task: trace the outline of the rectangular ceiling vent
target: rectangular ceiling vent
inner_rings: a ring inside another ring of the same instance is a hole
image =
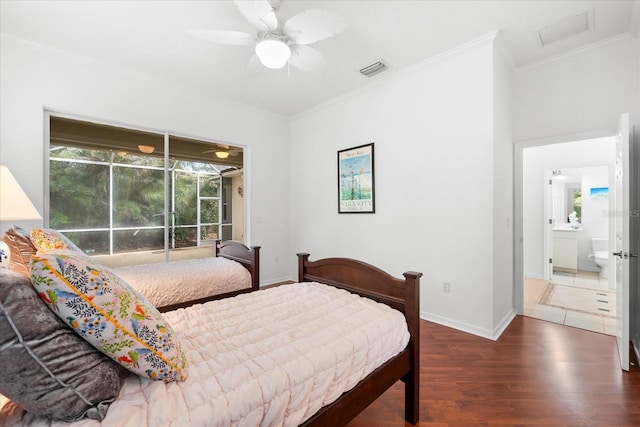
[[[359,72],[363,75],[369,77],[370,77],[383,71],[387,69],[387,65],[383,62],[384,61],[380,59],[375,62],[360,69]]]
[[[582,13],[570,17],[542,28],[537,31],[537,35],[540,43],[543,46],[556,42],[593,29],[593,8]]]

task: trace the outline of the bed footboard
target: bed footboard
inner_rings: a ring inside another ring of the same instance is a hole
[[[420,344],[419,321],[419,306],[420,300],[419,289],[421,273],[412,271],[404,273],[404,280],[395,278],[378,268],[363,262],[345,258],[329,258],[316,261],[309,261],[309,254],[298,253],[298,282],[313,281],[338,287],[388,305],[402,312],[406,318],[410,336],[410,340],[405,350],[378,368],[352,389],[344,394],[336,401],[322,409],[302,425],[307,426],[344,426],[398,380],[402,380],[405,385],[405,420],[411,424],[416,424],[419,419],[419,358]]]

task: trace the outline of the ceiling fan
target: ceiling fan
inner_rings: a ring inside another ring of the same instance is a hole
[[[209,150],[203,151],[202,154],[214,153],[216,157],[223,159],[227,158],[229,155],[233,156],[237,156],[241,151],[241,149],[230,149],[229,145],[223,144],[217,144],[217,148]]]
[[[198,29],[186,30],[190,34],[204,40],[216,43],[232,45],[255,45],[255,52],[249,63],[249,72],[254,72],[263,66],[268,68],[275,69],[284,67],[287,63],[303,71],[322,71],[326,66],[325,60],[320,52],[308,45],[333,36],[347,29],[347,24],[342,17],[330,11],[319,9],[310,9],[295,15],[288,19],[281,26],[275,12],[279,9],[280,0],[233,0],[245,19],[258,30],[255,35],[240,31],[209,29]]]

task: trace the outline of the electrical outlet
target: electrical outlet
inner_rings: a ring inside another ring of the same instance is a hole
[[[451,287],[451,283],[449,282],[443,282],[443,289],[442,287],[443,292],[450,293]]]

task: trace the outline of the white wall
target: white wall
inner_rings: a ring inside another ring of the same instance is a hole
[[[513,150],[512,127],[512,101],[513,69],[509,58],[503,51],[500,36],[496,41],[494,52],[494,76],[493,80],[494,92],[494,162],[493,166],[494,182],[493,254],[494,278],[493,298],[494,304],[493,325],[499,329],[506,327],[514,315],[513,227]]]
[[[583,185],[583,213],[584,234],[581,231],[578,262],[579,269],[596,270],[586,258],[590,251],[590,237],[598,237],[602,234],[608,235],[608,222],[598,221],[601,217],[594,220],[593,215],[601,215],[602,211],[598,212],[598,206],[593,206],[585,190],[587,186],[593,184],[599,185],[607,180],[607,176],[602,176],[599,170],[586,167],[603,166],[608,173],[608,168],[613,166],[615,145],[615,139],[611,137],[525,148],[523,155],[523,200],[524,274],[528,277],[544,277],[544,247],[545,229],[545,184],[549,177],[544,173],[556,169],[568,169],[583,168],[586,175]],[[607,201],[604,208],[608,209]]]
[[[514,141],[524,141],[593,132],[603,136],[602,131],[609,135],[615,134],[621,113],[628,112],[632,123],[638,124],[640,73],[638,58],[638,41],[629,35],[589,49],[578,51],[571,55],[559,59],[521,68],[516,71],[514,86],[514,106],[513,127]]]
[[[245,200],[249,202],[249,243],[263,245],[262,282],[267,283],[288,278],[288,265],[284,260],[291,257],[287,239],[289,214],[286,203],[288,199],[288,124],[286,118],[250,107],[215,99],[189,86],[178,84],[59,51],[28,43],[2,34],[0,45],[0,163],[8,165],[38,210],[42,213],[44,205],[43,147],[44,109],[48,108],[60,112],[117,123],[158,130],[167,130],[180,134],[241,145],[247,148],[248,166],[245,176]],[[17,225],[29,227],[43,225],[36,222]],[[2,223],[2,231],[12,224]]]
[[[494,74],[492,36],[403,72],[380,79],[367,88],[292,118],[290,127],[291,165],[291,250],[310,252],[312,260],[327,256],[346,256],[372,263],[397,276],[408,270],[422,271],[421,310],[424,317],[484,336],[495,336],[494,293],[508,287],[507,283],[494,284],[494,211],[497,203],[503,217],[508,201],[506,196],[494,197],[496,191],[494,171]],[[337,214],[337,150],[375,142],[376,214]],[[451,293],[443,293],[443,281],[451,282]],[[506,183],[499,191],[508,192]],[[502,302],[498,311],[505,311]]]

